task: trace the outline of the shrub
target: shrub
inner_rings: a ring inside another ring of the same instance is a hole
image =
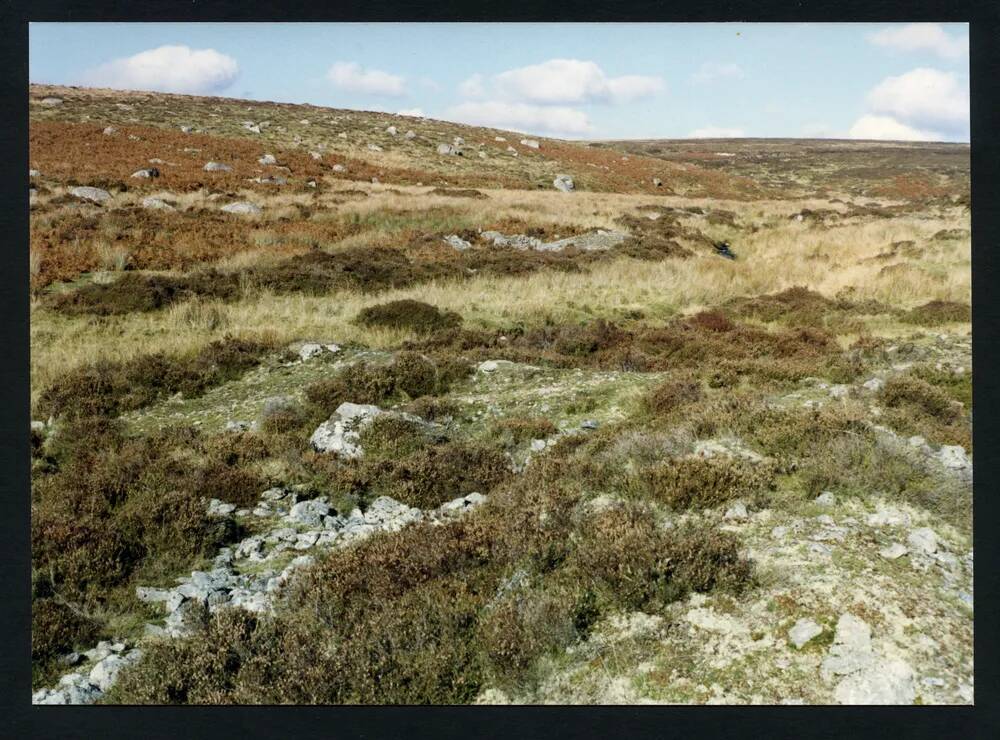
[[[555,434],[559,430],[552,421],[543,417],[512,417],[497,422],[491,430],[491,434],[495,439],[506,440],[516,445],[532,439],[543,439]]]
[[[426,303],[410,299],[404,299],[367,307],[358,313],[355,321],[363,326],[404,330],[425,333],[454,328],[460,325],[462,319],[458,314],[448,311],[443,312],[436,307]]]
[[[646,400],[647,406],[652,413],[658,416],[666,416],[681,408],[702,398],[702,389],[700,383],[693,381],[672,381],[657,386],[648,396]]]
[[[397,460],[414,453],[429,443],[423,428],[417,423],[396,416],[381,414],[373,419],[360,433],[360,443],[365,452],[366,459],[380,459]]]
[[[429,447],[397,462],[390,473],[380,484],[381,490],[408,505],[426,509],[433,508],[445,502],[475,491],[486,494],[497,485],[510,477],[512,473],[508,457],[495,449],[480,444],[449,443],[442,445]]]
[[[438,373],[436,365],[430,360],[415,352],[403,351],[397,355],[391,367],[396,390],[401,391],[411,398],[434,394],[438,391]]]
[[[918,413],[928,415],[946,424],[955,421],[960,413],[960,407],[942,391],[924,380],[913,376],[896,376],[887,380],[885,384],[879,392],[879,398],[883,404],[891,408],[909,408]]]
[[[934,300],[912,309],[901,317],[901,321],[928,326],[932,326],[946,323],[971,321],[971,308],[968,304],[950,301]]]
[[[31,635],[31,653],[33,661],[45,661],[67,652],[78,646],[86,645],[96,640],[100,632],[100,625],[94,620],[86,617],[52,598],[37,598],[33,599],[32,610]]]
[[[711,508],[735,499],[753,499],[760,496],[773,485],[774,472],[768,465],[751,463],[719,456],[710,458],[681,458],[651,467],[645,473],[646,481],[650,495],[676,510],[695,508]]]

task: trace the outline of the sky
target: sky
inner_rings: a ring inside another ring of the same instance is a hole
[[[209,23],[34,23],[29,25],[29,78],[31,82],[198,94],[406,114],[572,139],[740,137],[789,137],[969,141],[968,24],[756,23],[581,24]]]

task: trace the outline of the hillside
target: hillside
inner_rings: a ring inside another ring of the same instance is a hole
[[[973,605],[969,147],[792,140],[570,142],[389,114],[227,99],[32,85],[30,96],[33,687],[35,703],[973,703]]]

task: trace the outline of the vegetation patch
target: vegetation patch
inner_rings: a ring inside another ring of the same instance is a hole
[[[362,310],[356,318],[356,322],[364,326],[407,330],[420,333],[426,333],[456,327],[461,324],[461,317],[452,311],[442,311],[435,306],[411,299],[406,299],[370,306]]]

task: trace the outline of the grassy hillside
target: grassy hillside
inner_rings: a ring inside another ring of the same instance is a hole
[[[214,98],[32,85],[30,95],[32,439],[33,666],[37,701],[154,703],[779,702],[852,703],[865,694],[893,703],[971,703],[972,643],[970,235],[967,146],[773,140],[570,142],[388,114]],[[342,403],[378,406],[353,438]],[[572,193],[554,188],[557,174],[573,178]]]

